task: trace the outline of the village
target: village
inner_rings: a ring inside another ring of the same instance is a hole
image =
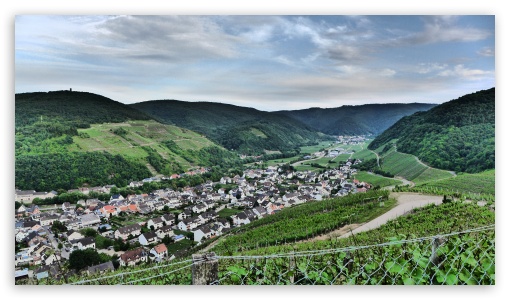
[[[15,278],[41,280],[45,278],[73,275],[75,271],[63,267],[70,258],[73,252],[79,250],[93,249],[104,256],[111,257],[110,261],[79,270],[90,274],[101,273],[124,266],[131,266],[144,263],[156,263],[184,256],[189,250],[217,237],[227,234],[231,230],[290,207],[313,201],[320,201],[327,198],[344,196],[350,193],[364,192],[371,188],[370,184],[351,178],[357,172],[355,165],[361,161],[349,159],[340,167],[317,172],[307,171],[296,171],[290,166],[272,166],[262,169],[246,169],[242,176],[222,177],[219,182],[208,181],[201,185],[174,190],[168,189],[155,190],[147,194],[131,194],[124,197],[119,194],[111,194],[109,201],[102,201],[96,198],[80,200],[75,205],[68,202],[42,207],[30,203],[35,198],[55,197],[56,192],[16,191],[16,201],[23,203],[15,212],[15,235],[17,250],[15,254]],[[109,194],[115,185],[79,190],[85,194],[93,191]],[[143,182],[130,182],[131,187],[140,186]],[[148,178],[144,182],[163,180],[162,178]]]

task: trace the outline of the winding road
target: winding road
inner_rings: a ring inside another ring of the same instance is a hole
[[[391,193],[389,197],[394,197],[398,200],[398,205],[389,211],[382,215],[372,220],[357,227],[351,231],[340,236],[339,238],[345,238],[357,233],[374,229],[379,227],[384,224],[388,221],[396,218],[407,213],[415,208],[422,207],[432,203],[437,205],[442,203],[442,196],[427,195],[416,193]]]

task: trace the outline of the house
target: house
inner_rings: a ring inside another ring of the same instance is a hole
[[[70,202],[64,202],[62,205],[62,209],[63,211],[67,211],[72,209]]]
[[[139,262],[143,262],[147,261],[147,254],[145,250],[141,247],[140,247],[133,250],[127,251],[120,256],[120,265],[123,266],[133,266],[137,263]]]
[[[85,237],[81,234],[81,233],[74,230],[70,230],[66,233],[67,239],[67,240],[71,241],[81,239]]]
[[[185,231],[189,231],[199,226],[200,222],[201,224],[200,218],[196,217],[192,217],[192,218],[185,219],[179,222],[177,226],[178,226],[179,229]]]
[[[96,249],[95,240],[93,237],[86,237],[80,239],[71,241],[72,245],[73,243],[73,248],[77,248],[79,250],[92,249]]]
[[[167,225],[157,230],[156,233],[159,239],[163,239],[165,237],[170,237],[174,235],[174,232],[171,225]]]
[[[268,214],[266,209],[260,206],[258,206],[252,209],[252,210],[255,215],[259,218],[263,218],[264,217]]]
[[[111,217],[112,216],[116,216],[118,213],[116,207],[111,205],[104,205],[100,210],[101,213],[107,218]]]
[[[155,230],[160,228],[164,226],[164,222],[165,222],[162,217],[156,217],[158,218],[149,219],[147,222],[147,227],[151,229],[151,230]]]
[[[38,281],[39,280],[46,278],[50,276],[52,277],[56,277],[59,273],[59,269],[58,265],[54,264],[56,265],[50,265],[42,266],[35,270],[34,273],[34,275]]]
[[[236,226],[244,225],[245,224],[249,224],[250,222],[249,218],[248,217],[245,212],[241,212],[237,214],[232,216],[233,224]]]
[[[134,225],[130,225],[123,227],[119,228],[114,232],[115,239],[120,238],[124,239],[122,240],[127,240],[129,236],[129,235],[136,236],[140,235],[141,233],[141,226],[138,224],[132,224]]]
[[[115,194],[111,196],[110,199],[109,203],[117,202],[120,201],[124,200],[124,197],[122,195],[118,194]]]
[[[49,214],[42,217],[41,216],[40,225],[43,226],[48,226],[53,224],[53,222],[58,220],[59,219],[59,215],[55,214]]]
[[[183,220],[191,217],[191,211],[185,210],[178,215],[178,220]]]
[[[15,270],[15,281],[26,279],[30,278],[29,277],[28,274],[28,268],[24,268],[26,269],[19,270]]]
[[[194,234],[194,240],[195,242],[199,242],[203,240],[203,239],[207,239],[210,238],[213,233],[208,225],[205,225],[198,228],[193,232]]]
[[[101,223],[100,217],[92,213],[88,214],[85,214],[80,216],[79,218],[81,222],[81,226],[83,227],[87,227],[92,226],[92,225]]]
[[[102,274],[106,272],[113,271],[115,270],[114,266],[112,262],[113,261],[108,261],[108,262],[93,266],[88,267],[87,272],[87,273],[89,276],[95,274]]]
[[[138,239],[140,244],[144,246],[154,243],[158,241],[158,237],[156,233],[157,232],[152,231],[150,232],[144,233],[140,235]]]
[[[168,256],[168,251],[166,245],[162,243],[152,248],[149,252],[149,258],[158,262],[162,260],[164,258]]]
[[[175,225],[175,216],[172,214],[166,214],[162,216],[162,218],[165,224],[166,222],[166,225]]]
[[[208,209],[206,205],[202,204],[198,204],[192,207],[192,211],[195,213],[202,213],[206,211]]]

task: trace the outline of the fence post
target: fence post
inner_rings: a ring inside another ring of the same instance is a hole
[[[441,246],[444,242],[444,239],[439,237],[434,237],[431,244],[432,249],[431,250],[430,262],[434,265],[437,266],[439,262],[439,258],[437,255],[437,248]]]
[[[193,262],[192,269],[192,285],[208,285],[212,284],[218,280],[218,260],[215,253],[211,252],[212,253],[200,254],[193,254],[192,257]]]

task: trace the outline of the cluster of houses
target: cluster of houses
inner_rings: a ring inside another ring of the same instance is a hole
[[[103,237],[139,243],[140,247],[120,254],[119,262],[122,267],[146,261],[159,261],[175,257],[162,242],[164,238],[171,238],[177,243],[186,237],[174,233],[174,229],[193,233],[193,240],[198,243],[211,238],[223,235],[234,227],[245,225],[253,221],[278,212],[285,208],[313,201],[319,201],[325,198],[346,195],[350,193],[363,192],[371,188],[369,184],[350,179],[357,170],[351,166],[357,162],[349,161],[342,167],[321,172],[283,170],[278,167],[245,170],[243,176],[222,177],[219,182],[209,182],[193,187],[188,187],[177,191],[170,189],[156,190],[149,194],[133,195],[111,195],[110,201],[101,201],[97,199],[80,200],[76,206],[66,202],[52,211],[42,211],[35,205],[22,205],[16,212],[15,234],[17,242],[26,242],[28,248],[22,249],[15,254],[15,265],[20,276],[25,276],[22,267],[29,265],[39,266],[35,273],[38,279],[50,276],[56,262],[68,258],[72,251],[96,248],[95,239],[82,236],[78,230],[85,228],[95,228]],[[148,215],[146,220],[130,225],[113,229],[109,221],[113,216],[125,216],[131,214],[141,216]],[[51,239],[52,233],[46,229],[57,220],[69,229],[60,238],[65,238],[63,249],[57,249],[57,242]],[[225,208],[238,208],[240,212],[231,216],[229,220],[219,217],[218,212]],[[107,271],[111,269],[109,264],[90,267],[88,273]],[[154,212],[167,211],[170,209],[179,209],[180,213],[168,213],[154,218]],[[213,188],[219,183],[224,187],[217,189]],[[141,232],[144,225],[149,232]],[[102,190],[110,189],[114,186],[110,186]]]
[[[337,139],[336,143],[348,145],[356,145],[364,143],[368,138],[364,135],[352,136],[345,136],[341,135],[337,137]]]

